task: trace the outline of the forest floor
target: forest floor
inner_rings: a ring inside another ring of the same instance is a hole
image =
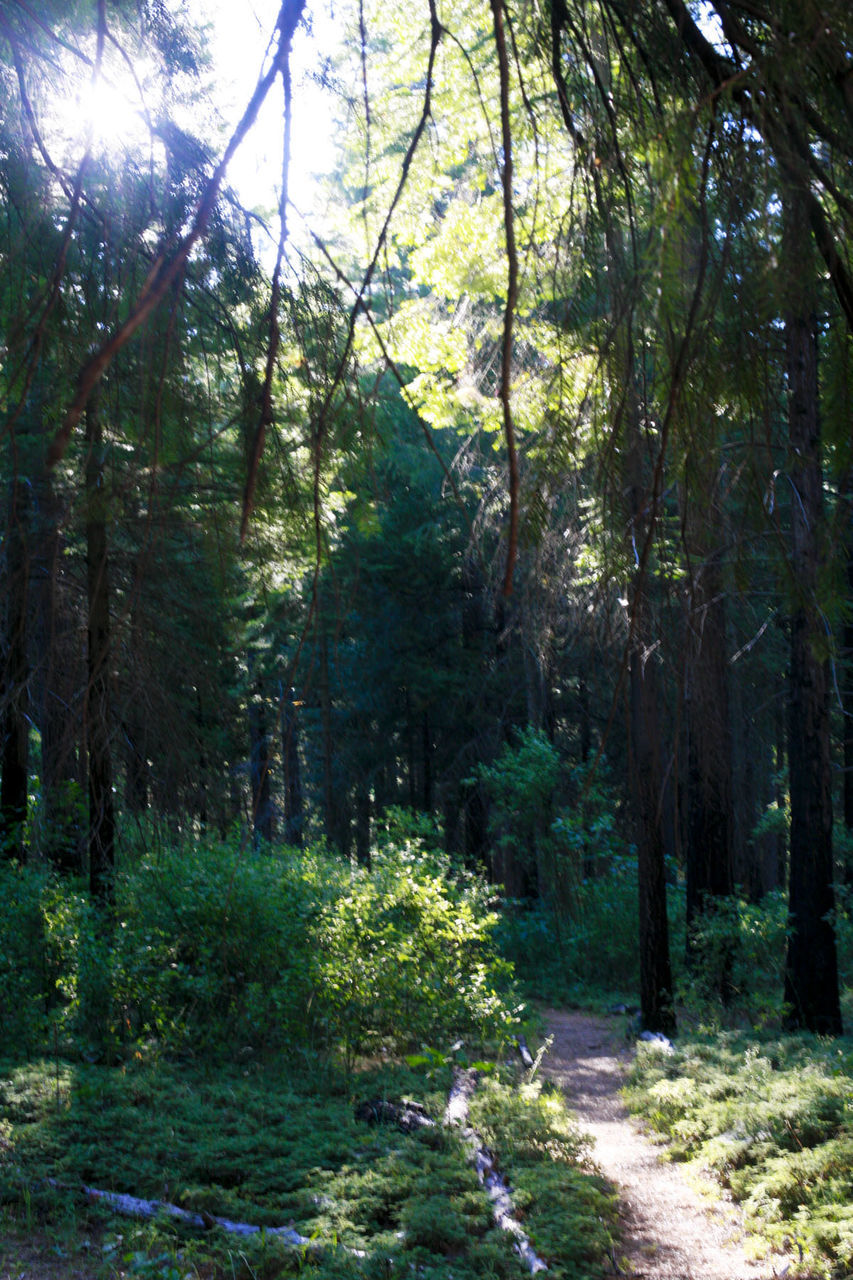
[[[739,1212],[710,1177],[704,1185],[684,1165],[663,1160],[661,1143],[648,1138],[626,1109],[620,1093],[632,1056],[622,1017],[598,1017],[588,1013],[549,1009],[542,1012],[552,1043],[540,1066],[540,1073],[562,1089],[580,1128],[593,1138],[592,1159],[619,1196],[621,1237],[611,1258],[613,1276],[634,1280],[769,1280],[786,1272],[786,1259],[777,1254],[757,1262],[749,1256]],[[94,1280],[109,1271],[98,1238],[82,1239],[72,1231],[60,1242],[58,1235],[0,1221],[0,1280]],[[144,1275],[176,1275],[180,1272],[150,1264]],[[132,1265],[129,1272],[120,1268],[117,1274],[144,1274]]]
[[[766,1280],[784,1271],[784,1259],[752,1261],[744,1251],[742,1226],[735,1206],[722,1198],[722,1190],[709,1179],[705,1188],[688,1179],[681,1165],[661,1161],[661,1148],[647,1137],[622,1103],[620,1091],[631,1057],[622,1019],[597,1017],[587,1013],[548,1009],[542,1012],[553,1042],[540,1070],[563,1090],[581,1128],[594,1138],[593,1158],[603,1175],[618,1190],[623,1233],[614,1261],[619,1274],[643,1280]]]

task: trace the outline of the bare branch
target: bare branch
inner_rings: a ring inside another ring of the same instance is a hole
[[[515,236],[512,194],[513,163],[512,154],[512,138],[509,108],[510,78],[502,0],[491,0],[500,82],[500,108],[503,157],[501,166],[508,275],[502,346],[500,397],[507,451],[509,477],[510,523],[503,593],[507,598],[512,592],[514,566],[517,553],[519,514],[519,471],[511,404],[511,385],[513,329],[518,292],[518,260]]]
[[[303,11],[305,0],[284,0],[277,21],[279,37],[278,49],[269,69],[259,80],[247,107],[202,195],[192,226],[171,255],[160,253],[127,318],[98,349],[80,372],[76,393],[47,452],[46,465],[52,467],[63,458],[74,429],[79,422],[88,399],[114,358],[155,310],[169,287],[182,272],[194,246],[204,234],[214,209],[229,163],[254,123],[261,106],[287,57],[290,41]]]

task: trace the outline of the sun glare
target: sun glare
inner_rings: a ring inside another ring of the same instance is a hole
[[[79,96],[80,121],[83,131],[90,132],[94,145],[112,153],[126,149],[137,149],[148,146],[150,135],[145,109],[134,82],[128,72],[129,86],[101,76],[94,84],[89,83]]]
[[[151,154],[162,155],[164,118],[201,143],[211,162],[218,156],[241,117],[270,55],[269,43],[279,8],[279,0],[252,0],[236,6],[232,0],[184,0],[191,19],[206,29],[210,66],[207,91],[188,101],[179,97],[166,108],[155,62],[128,50],[126,56],[107,46],[99,73],[93,78],[90,66],[71,59],[63,67],[63,86],[43,103],[42,128],[49,149],[68,172],[75,170],[88,143],[94,153],[116,163],[146,163]],[[316,0],[309,29],[299,28],[294,43],[291,64],[293,118],[288,183],[289,203],[308,220],[319,204],[317,175],[329,174],[334,162],[333,106],[315,80],[323,53],[334,45],[336,34],[330,16],[322,11],[326,0]],[[227,179],[244,205],[272,216],[280,196],[284,124],[281,86],[277,83],[230,164]],[[291,232],[299,236],[299,217],[289,218]]]
[[[150,153],[152,138],[148,117],[157,113],[158,91],[153,63],[136,57],[131,68],[125,60],[106,58],[96,77],[75,61],[66,65],[64,89],[45,101],[42,116],[42,127],[50,150],[55,152],[65,169],[74,169],[88,145],[94,154],[104,155],[119,162],[126,156],[144,157]]]
[[[314,203],[317,174],[327,173],[332,166],[334,153],[332,115],[328,100],[309,75],[320,61],[320,47],[331,43],[330,19],[322,12],[322,2],[312,6],[312,34],[301,28],[295,37],[292,58],[293,114],[288,189],[290,202],[301,211],[308,212]],[[258,0],[238,7],[229,0],[220,0],[214,5],[207,0],[201,6],[208,21],[217,83],[221,96],[218,107],[233,126],[249,100],[268,52],[268,43],[280,5],[277,0]],[[281,92],[277,85],[230,166],[229,178],[246,204],[275,207],[281,183],[283,125]]]

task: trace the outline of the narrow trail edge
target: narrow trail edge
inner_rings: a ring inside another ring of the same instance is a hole
[[[645,1136],[622,1102],[620,1093],[630,1056],[621,1019],[600,1017],[575,1011],[547,1009],[541,1010],[553,1043],[539,1070],[562,1089],[580,1127],[593,1138],[592,1160],[618,1192],[623,1233],[615,1266],[619,1274],[643,1280],[766,1280],[784,1274],[790,1259],[777,1257],[773,1266],[768,1256],[756,1262],[743,1249],[743,1217],[718,1184],[708,1179],[705,1197],[688,1180],[681,1165],[660,1161],[661,1148]]]

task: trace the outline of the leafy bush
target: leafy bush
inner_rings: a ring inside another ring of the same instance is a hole
[[[0,863],[0,1037],[4,1043],[18,1045],[27,1054],[32,1053],[44,1040],[53,974],[53,964],[43,918],[43,904],[50,891],[49,878],[42,868]]]
[[[287,1050],[298,1055],[341,1048],[348,1059],[375,1040],[439,1043],[460,1034],[493,1037],[506,1025],[509,970],[492,941],[495,922],[482,881],[454,870],[430,845],[436,833],[400,820],[386,831],[370,870],[353,868],[323,849],[261,853],[231,845],[166,849],[117,874],[115,918],[91,906],[85,895],[38,870],[4,867],[0,884],[0,1032],[28,1053],[73,1043],[89,1059],[107,1059],[147,1041],[173,1053],[242,1055]]]
[[[509,1016],[505,997],[510,973],[506,962],[500,960],[492,937],[498,918],[488,910],[486,885],[468,873],[453,873],[443,856],[433,851],[427,858],[416,842],[397,847],[389,844],[375,852],[371,870],[354,869],[346,892],[325,907],[318,930],[314,969],[318,1004],[333,1035],[342,1042],[348,1061],[376,1037],[401,1044],[434,1043],[461,1033],[489,1039],[506,1029]]]
[[[117,933],[116,992],[136,1035],[154,1034],[168,1046],[203,1052],[222,1048],[267,1050],[290,1042],[303,1047],[314,1043],[316,1025],[312,1009],[315,985],[312,967],[313,935],[325,903],[341,890],[346,878],[342,863],[321,852],[268,854],[229,846],[166,851],[155,861],[144,861],[124,877],[119,894],[120,923]]]

